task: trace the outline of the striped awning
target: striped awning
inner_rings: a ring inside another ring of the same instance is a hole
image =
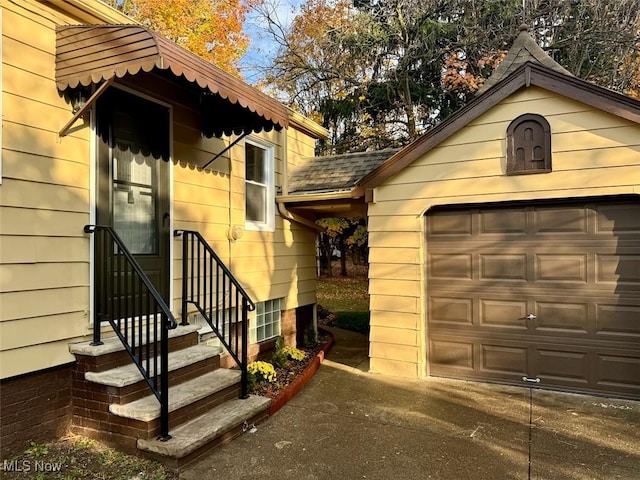
[[[197,89],[217,99],[214,105],[219,106],[221,101],[236,110],[243,109],[231,117],[241,118],[246,125],[225,125],[218,117],[212,130],[215,135],[235,133],[240,129],[246,133],[275,129],[279,130],[288,126],[288,113],[282,104],[230,74],[145,27],[137,25],[65,25],[56,28],[56,80],[58,88],[62,91],[104,82],[113,78],[117,79],[154,71],[161,71],[177,79],[182,79]],[[225,114],[219,111],[215,114],[224,118]]]

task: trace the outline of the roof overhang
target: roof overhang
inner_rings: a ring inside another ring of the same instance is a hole
[[[364,197],[354,196],[353,190],[346,191],[315,193],[295,194],[277,197],[275,201],[279,204],[284,204],[288,210],[308,219],[313,220],[330,217],[347,217],[366,216],[366,211],[367,207]]]
[[[58,89],[62,91],[100,84],[106,81],[153,72],[158,73],[188,85],[202,94],[203,108],[211,112],[204,120],[208,131],[202,133],[217,136],[283,129],[289,126],[289,114],[285,106],[246,83],[145,27],[137,25],[71,25],[56,27],[56,81]]]

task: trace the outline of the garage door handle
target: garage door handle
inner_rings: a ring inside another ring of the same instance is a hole
[[[540,383],[540,378],[532,378],[524,376],[522,378],[523,381],[531,383]]]

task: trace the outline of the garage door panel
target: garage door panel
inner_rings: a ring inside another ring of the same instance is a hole
[[[504,329],[526,331],[528,327],[526,318],[527,312],[527,301],[494,299],[480,299],[480,325],[490,328],[494,327]]]
[[[474,370],[474,345],[472,341],[459,341],[432,339],[429,344],[430,350],[432,372],[441,374],[454,372],[460,374],[471,374]]]
[[[464,298],[432,296],[429,301],[429,317],[434,324],[451,325],[466,325],[471,326],[473,321],[473,301],[469,298]]]
[[[536,333],[550,335],[573,334],[589,334],[589,308],[588,303],[572,303],[557,301],[550,302],[536,302],[536,317],[534,327]]]
[[[468,213],[464,214],[460,212],[440,212],[432,215],[428,227],[428,235],[435,238],[439,237],[462,236],[470,236],[472,233],[472,214]]]
[[[580,255],[560,254],[535,254],[535,261],[536,268],[535,277],[535,281],[543,283],[546,282],[560,282],[565,283],[570,282],[575,283],[586,284],[588,280],[587,277],[587,254]]]
[[[431,374],[469,379],[478,379],[523,385],[522,377],[541,380],[536,386],[575,391],[619,395],[640,399],[640,203],[592,202],[588,203],[500,208],[479,208],[446,212],[437,216],[436,225],[427,215],[426,260],[428,360]]]
[[[572,207],[566,208],[556,208],[536,210],[533,214],[534,224],[533,232],[543,234],[588,234],[587,213],[584,208]]]
[[[488,378],[511,378],[509,377],[518,378],[527,375],[528,365],[528,350],[526,346],[489,344],[483,344],[481,347],[481,376],[488,376]]]
[[[597,255],[596,266],[597,264],[597,281],[601,283],[614,283],[619,285],[624,284],[635,284],[640,285],[640,255],[620,254],[615,255]]]
[[[634,391],[640,394],[640,356],[636,357],[632,357],[620,354],[598,354],[597,359],[598,366],[596,383],[600,388],[606,390],[623,390]]]
[[[534,348],[535,376],[540,378],[542,386],[546,385],[563,384],[567,385],[587,387],[589,383],[590,357],[587,350],[575,350],[575,347],[565,346],[561,346],[554,348]]]
[[[505,210],[499,211],[489,211],[480,213],[480,234],[505,234],[510,236],[527,235],[527,212],[520,210]]]
[[[605,204],[595,206],[596,216],[596,227],[595,229],[597,234],[621,235],[630,234],[640,234],[640,215],[638,215],[639,208],[637,204],[619,204],[617,205]]]
[[[432,278],[455,279],[466,279],[470,280],[472,277],[472,254],[435,254],[430,256],[429,260],[430,264],[430,275]]]
[[[601,337],[612,336],[619,337],[623,340],[638,341],[640,346],[640,299],[638,305],[610,304],[599,303],[597,306],[596,321],[596,333]]]
[[[527,281],[527,254],[480,254],[480,280],[501,280],[506,282],[521,281]]]

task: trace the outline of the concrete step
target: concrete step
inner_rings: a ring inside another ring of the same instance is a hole
[[[101,345],[92,346],[90,341],[69,344],[69,351],[73,354],[93,357],[105,355],[116,352],[124,351],[125,347],[117,336],[102,338],[103,344]],[[171,339],[197,332],[199,327],[196,325],[189,325],[183,326],[179,325],[176,329],[168,330],[168,337]],[[142,345],[147,345],[146,333],[143,331],[143,340]],[[136,346],[137,344],[138,337],[136,335]],[[150,337],[153,338],[153,331]]]
[[[241,374],[240,370],[218,369],[217,370],[169,388],[169,412],[173,412],[226,389],[240,382]],[[153,394],[130,403],[124,404],[111,404],[109,410],[112,414],[131,419],[148,422],[160,417],[160,404]]]
[[[241,433],[246,421],[249,426],[259,419],[266,418],[271,401],[269,398],[251,395],[246,399],[238,399],[230,400],[206,413],[170,431],[171,439],[166,441],[138,439],[137,443],[138,449],[160,459],[164,463],[175,467],[180,466],[182,460],[189,462],[193,460],[211,446],[228,440]],[[165,461],[170,458],[174,463]]]
[[[134,384],[143,380],[143,377],[135,364],[131,364],[100,372],[85,372],[85,379],[91,382],[114,387],[123,387]],[[218,356],[222,353],[222,348],[203,345],[196,345],[170,353],[168,358],[169,368],[169,372],[178,370],[201,361]],[[153,361],[151,361],[151,370],[150,374],[154,375]],[[158,365],[160,365],[160,359],[158,359]]]

